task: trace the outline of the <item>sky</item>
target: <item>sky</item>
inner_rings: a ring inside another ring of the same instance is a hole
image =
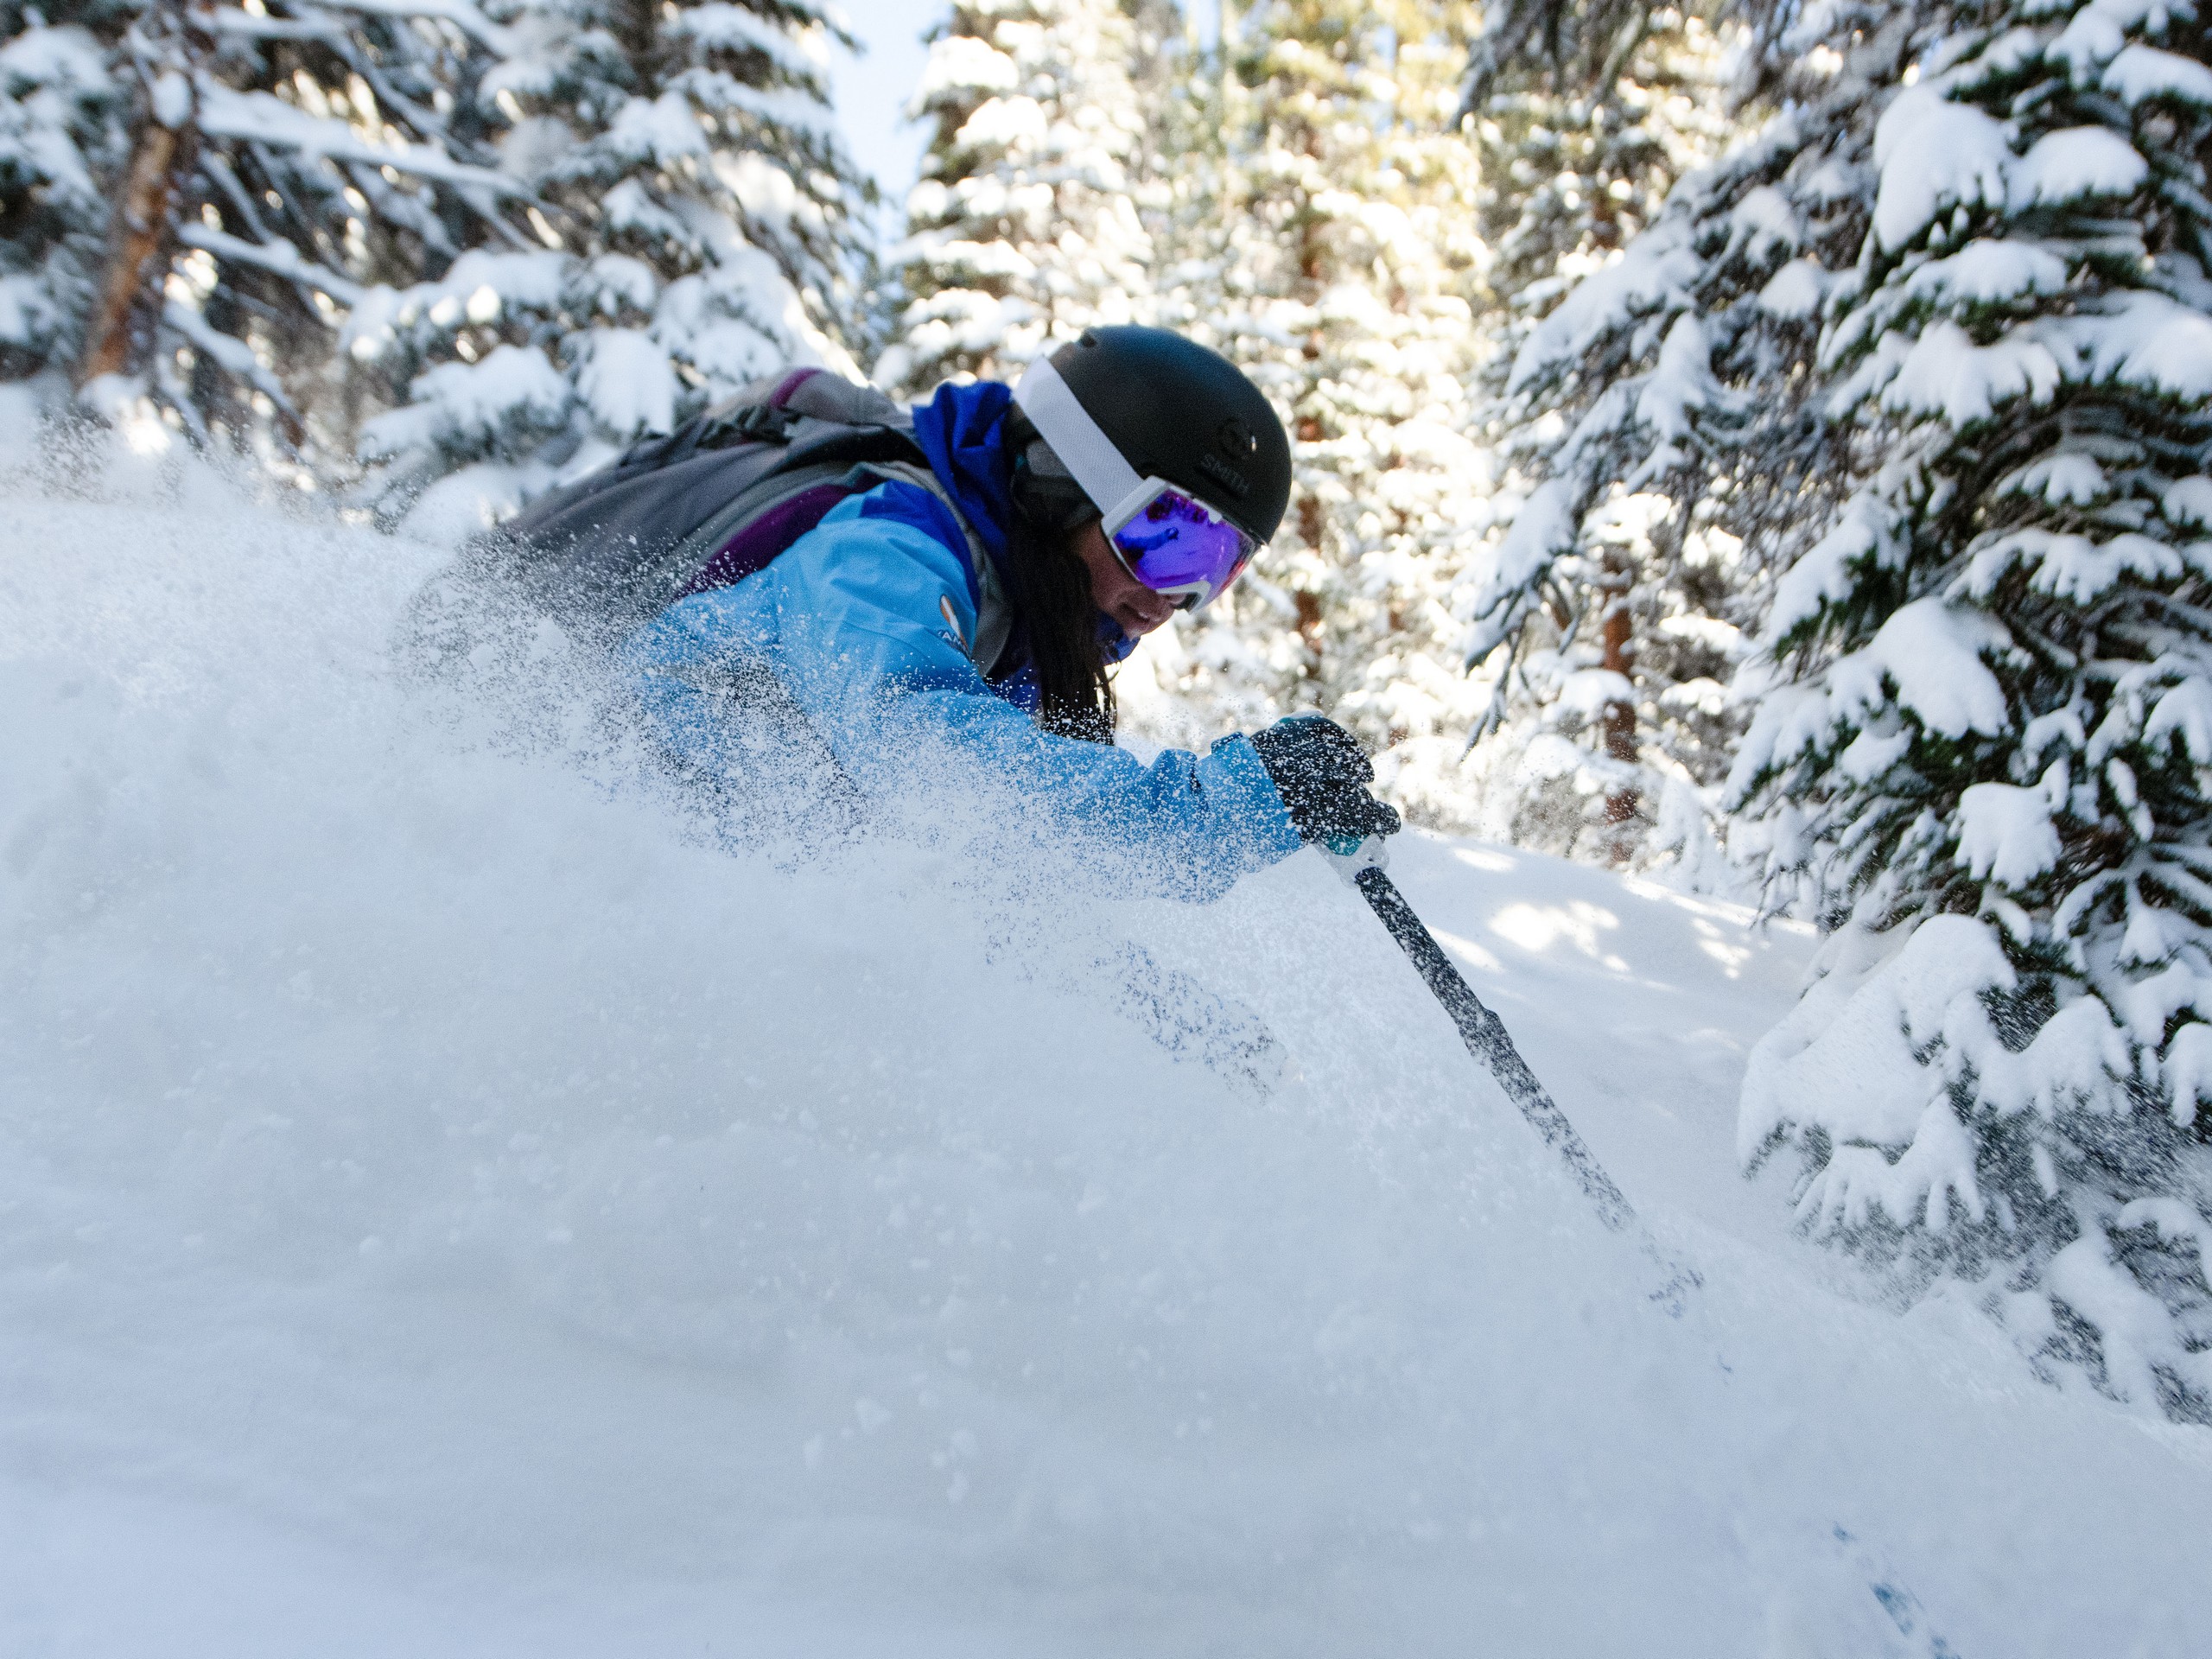
[[[842,0],[850,30],[868,48],[857,60],[841,52],[833,53],[833,90],[840,123],[855,158],[879,181],[894,212],[916,177],[925,134],[922,125],[904,119],[904,110],[927,58],[921,35],[946,15],[950,8],[932,0]]]

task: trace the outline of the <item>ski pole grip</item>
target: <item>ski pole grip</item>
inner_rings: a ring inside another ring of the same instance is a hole
[[[1385,868],[1387,862],[1387,841],[1380,836],[1363,837],[1341,836],[1325,838],[1319,843],[1340,876],[1349,883],[1356,883],[1359,873],[1365,868]]]

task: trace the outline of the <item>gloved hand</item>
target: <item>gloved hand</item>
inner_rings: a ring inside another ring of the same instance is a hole
[[[1354,736],[1335,722],[1316,714],[1287,717],[1249,738],[1276,787],[1304,843],[1395,834],[1402,827],[1399,813],[1374,798],[1364,787],[1374,777],[1373,768]]]

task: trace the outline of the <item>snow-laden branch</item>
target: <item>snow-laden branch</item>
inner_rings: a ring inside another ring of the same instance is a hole
[[[184,245],[208,251],[219,258],[251,265],[292,280],[349,306],[358,303],[366,291],[362,286],[302,256],[294,244],[282,240],[257,244],[188,221],[179,228],[179,239]]]
[[[263,143],[300,154],[386,166],[418,176],[458,185],[475,185],[500,196],[526,197],[531,193],[522,182],[496,170],[459,162],[426,146],[399,143],[378,144],[368,141],[345,121],[312,116],[265,92],[239,92],[203,75],[199,85],[200,130],[208,136]]]

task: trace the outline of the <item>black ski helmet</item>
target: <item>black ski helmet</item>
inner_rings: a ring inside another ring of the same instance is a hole
[[[1293,474],[1288,439],[1271,405],[1255,385],[1224,356],[1168,330],[1137,325],[1095,327],[1051,353],[1049,360],[1082,408],[1139,476],[1158,476],[1191,493],[1262,543],[1273,538],[1287,508]],[[1116,504],[1095,503],[1103,512]]]

